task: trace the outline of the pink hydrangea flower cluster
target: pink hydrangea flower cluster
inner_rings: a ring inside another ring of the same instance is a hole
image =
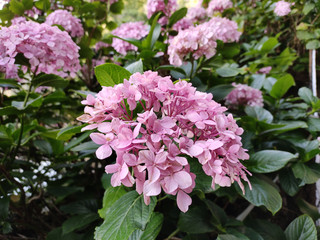
[[[284,16],[289,14],[291,10],[291,5],[294,5],[290,3],[285,1],[278,1],[275,6],[274,13],[278,16]]]
[[[239,127],[231,114],[225,115],[226,109],[212,99],[212,94],[198,92],[190,83],[180,80],[174,84],[169,77],[160,77],[157,72],[148,71],[142,74],[136,73],[122,83],[111,87],[104,87],[96,96],[90,95],[81,103],[86,104],[85,113],[77,119],[90,124],[81,130],[97,129],[98,132],[90,134],[91,139],[97,144],[102,145],[97,149],[96,154],[99,159],[104,159],[110,156],[113,148],[117,155],[116,163],[105,167],[106,172],[112,174],[111,182],[112,186],[124,185],[130,187],[135,183],[137,192],[144,195],[144,200],[147,205],[151,196],[158,196],[162,190],[169,195],[177,195],[177,205],[181,211],[186,212],[192,201],[189,195],[195,186],[196,175],[190,171],[190,161],[196,161],[200,163],[205,174],[212,177],[212,185],[229,186],[235,181],[244,189],[241,179],[248,182],[246,168],[240,163],[239,159],[249,159],[248,155],[242,147],[241,136],[243,129]],[[138,111],[137,116],[133,113]]]
[[[145,25],[143,21],[139,21],[137,22],[132,22],[124,23],[114,30],[112,32],[113,35],[123,38],[131,38],[139,40],[143,38],[148,35],[149,29],[148,25]],[[127,42],[117,38],[113,38],[112,47],[119,53],[123,55],[126,55],[128,51],[137,51],[138,49],[137,47]]]
[[[182,19],[176,22],[172,27],[172,29],[178,32],[182,30],[184,30],[190,28],[192,25],[193,27],[193,24],[191,20],[186,18],[182,18]]]
[[[195,7],[189,8],[187,14],[186,18],[190,19],[193,22],[201,22],[206,19],[207,15],[207,11],[203,7],[199,6],[201,7]]]
[[[15,63],[15,57],[20,53],[24,55],[29,61],[32,71],[43,72],[49,74],[53,73],[64,77],[68,76],[68,71],[73,78],[75,74],[80,68],[78,52],[79,48],[72,40],[68,33],[62,31],[56,26],[52,27],[44,23],[40,24],[32,21],[27,21],[8,27],[2,27],[0,30],[0,71],[5,72],[7,78],[17,78],[18,67]]]
[[[256,89],[244,84],[238,84],[235,83],[231,84],[235,87],[226,97],[226,105],[227,105],[233,108],[237,108],[239,106],[256,106],[263,107],[263,100],[262,93],[260,90]]]
[[[23,13],[29,17],[34,18],[37,16],[41,15],[42,13],[42,11],[35,7],[32,7],[32,9],[26,11]]]
[[[111,46],[111,44],[106,43],[102,41],[100,41],[96,43],[95,46],[95,50],[98,51],[103,48],[107,48]]]
[[[207,12],[208,16],[212,16],[216,11],[223,12],[225,9],[232,8],[233,4],[232,5],[232,1],[228,0],[211,0],[209,3],[207,10]]]
[[[257,73],[265,74],[269,74],[272,69],[272,67],[270,66],[266,66],[268,67],[264,67],[258,70]]]
[[[208,58],[210,58],[215,55],[217,45],[216,40],[220,40],[224,42],[231,42],[238,41],[241,35],[241,32],[237,31],[237,23],[226,18],[214,17],[209,21],[187,29],[179,32],[177,36],[172,39],[168,48],[169,62],[173,65],[178,66],[182,65],[183,59],[188,53],[192,53],[193,58],[197,59],[204,55]]]
[[[167,24],[168,20],[168,19],[171,15],[177,8],[177,1],[175,0],[168,0],[166,5],[165,0],[148,0],[147,3],[147,17],[150,18],[151,18],[152,15],[157,12],[162,12],[166,15],[158,20],[161,25],[163,25]]]
[[[72,15],[69,11],[65,10],[55,10],[55,11],[48,15],[45,22],[49,25],[55,25],[53,24],[61,25],[71,36],[72,37],[82,37],[84,34],[84,30],[80,20],[76,17]]]

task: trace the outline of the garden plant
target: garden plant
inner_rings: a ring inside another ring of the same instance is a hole
[[[320,234],[319,219],[320,184],[316,184],[320,177],[320,136],[320,100],[317,96],[316,76],[318,70],[316,54],[320,46],[320,2],[316,0],[281,1],[275,0],[206,0],[194,1],[160,0],[5,0],[0,11],[0,239],[94,240],[150,240],[157,239],[210,240],[316,240]]]

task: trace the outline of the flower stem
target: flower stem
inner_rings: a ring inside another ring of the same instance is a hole
[[[169,235],[166,239],[167,240],[169,240],[173,237],[180,231],[178,227],[176,230]]]

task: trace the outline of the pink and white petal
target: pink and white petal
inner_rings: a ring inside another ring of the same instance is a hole
[[[81,133],[83,131],[90,130],[94,129],[98,127],[98,124],[91,124],[87,126],[85,126],[85,127],[81,129]]]
[[[166,152],[160,152],[162,153],[158,153],[155,158],[155,163],[159,164],[164,163],[167,159],[168,153]]]
[[[98,124],[98,131],[105,133],[111,132],[112,130],[112,126],[110,122],[105,122]]]
[[[119,186],[121,185],[121,181],[119,177],[119,173],[116,173],[112,175],[111,180],[111,185],[114,187]]]
[[[158,168],[154,167],[149,167],[147,168],[148,170],[148,180],[152,183],[156,181],[160,178],[160,170]]]
[[[133,138],[135,138],[139,135],[141,126],[141,123],[137,123],[139,124],[134,128],[133,134]]]
[[[103,159],[107,158],[112,154],[112,150],[110,146],[107,144],[105,144],[101,146],[97,149],[96,154],[97,158],[102,160]]]
[[[105,166],[105,172],[108,173],[114,173],[119,171],[121,166],[119,165],[121,164],[116,163],[114,164],[113,164]]]
[[[170,194],[177,190],[178,186],[178,183],[175,181],[174,180],[172,176],[169,176],[164,178],[164,185],[165,189],[164,189],[166,193]]]
[[[179,188],[184,189],[190,187],[192,184],[192,179],[190,175],[190,174],[185,171],[179,171],[181,172],[177,172],[173,174],[173,177],[174,181],[178,183]]]
[[[122,164],[121,169],[119,175],[120,179],[123,179],[128,175],[129,171],[128,167],[124,162],[123,165]]]
[[[185,213],[186,211],[187,213],[188,209],[192,202],[192,200],[190,196],[184,192],[180,190],[179,192],[178,190],[177,199],[177,203],[178,207],[181,211]]]
[[[175,157],[175,160],[180,164],[183,166],[187,165],[188,163],[187,159],[184,157]]]
[[[152,142],[155,142],[156,143],[161,141],[161,136],[157,134],[151,134],[151,138]]]
[[[198,156],[203,152],[203,148],[195,144],[191,146],[188,151],[189,151],[189,154],[193,156]]]
[[[101,145],[106,143],[107,141],[105,135],[100,133],[92,133],[91,132],[90,137],[94,143],[95,142],[97,144]]]
[[[159,195],[161,191],[161,187],[159,181],[152,183],[148,181],[146,181],[144,185],[144,187],[143,191],[146,196],[155,196]]]
[[[123,160],[125,161],[128,166],[133,166],[137,165],[137,159],[135,155],[133,154],[125,153],[123,156]]]

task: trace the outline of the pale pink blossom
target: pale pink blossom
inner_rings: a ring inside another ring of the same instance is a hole
[[[226,97],[226,104],[230,106],[231,107],[235,108],[238,106],[258,106],[262,107],[263,105],[263,100],[262,93],[260,90],[256,89],[244,84],[237,84],[233,83],[232,85],[235,87]]]
[[[48,15],[45,22],[49,25],[55,25],[53,24],[61,25],[71,36],[72,37],[82,37],[84,34],[84,30],[80,20],[74,16],[68,11],[66,10],[55,10],[55,11]]]
[[[80,69],[79,58],[79,48],[72,40],[68,33],[61,31],[57,26],[50,26],[45,23],[41,24],[31,21],[27,21],[6,27],[2,27],[0,30],[0,71],[5,72],[7,78],[18,78],[17,73],[19,66],[15,64],[15,58],[19,53],[24,55],[24,57],[28,59],[31,66],[31,71],[38,73],[43,72],[48,74],[52,73],[64,77],[69,76],[74,77],[76,72]]]
[[[225,9],[232,8],[233,4],[232,5],[232,1],[228,0],[211,0],[209,3],[207,10],[207,12],[208,16],[212,16],[215,11],[223,12]]]
[[[272,67],[270,66],[266,66],[268,67],[264,67],[258,70],[257,73],[265,74],[269,74],[272,69]]]
[[[207,15],[206,9],[202,8],[204,7],[198,6],[200,7],[193,7],[189,8],[187,14],[186,18],[190,19],[193,22],[201,22],[206,19]]]
[[[159,23],[162,25],[164,25],[168,23],[168,19],[171,15],[177,8],[177,1],[175,0],[168,0],[166,4],[164,0],[148,0],[147,3],[147,17],[150,18],[151,18],[151,16],[157,12],[163,12],[165,16],[164,16],[159,19]]]
[[[96,156],[100,159],[108,158],[114,150],[117,156],[115,163],[105,167],[106,173],[112,173],[111,185],[116,186],[122,185],[129,186],[136,185],[136,190],[139,194],[143,194],[145,203],[149,204],[151,196],[157,196],[163,191],[168,194],[177,196],[177,205],[181,211],[186,212],[193,199],[188,195],[194,190],[196,175],[190,171],[190,161],[196,161],[202,166],[203,172],[212,178],[212,185],[229,186],[235,181],[244,189],[241,180],[249,182],[246,175],[249,174],[244,166],[240,163],[239,159],[248,159],[249,157],[242,145],[240,136],[244,130],[238,127],[231,114],[225,115],[226,108],[212,100],[212,94],[199,92],[189,83],[185,81],[180,81],[173,83],[170,77],[160,77],[157,72],[148,71],[142,74],[136,73],[122,83],[111,87],[105,87],[95,96],[89,95],[82,103],[86,105],[83,115],[77,119],[88,124],[83,130],[97,130],[89,136],[95,143],[100,145],[96,152]]]
[[[172,65],[179,66],[183,64],[184,57],[191,53],[194,59],[197,59],[203,56],[210,58],[214,56],[216,52],[217,40],[220,40],[224,42],[231,42],[238,41],[240,37],[241,33],[237,30],[238,26],[237,23],[226,18],[214,17],[208,22],[203,23],[198,25],[194,27],[189,27],[188,29],[180,31],[170,42],[168,49],[169,61]]]
[[[137,22],[132,22],[124,23],[114,30],[113,29],[112,34],[118,37],[125,38],[130,38],[139,40],[147,36],[149,27],[146,25],[141,21]],[[119,53],[123,55],[126,55],[128,51],[137,51],[137,47],[127,42],[117,38],[113,38],[112,47]]]
[[[288,15],[291,11],[291,5],[295,5],[294,4],[284,1],[278,1],[275,6],[274,13],[278,16],[283,16]]]

